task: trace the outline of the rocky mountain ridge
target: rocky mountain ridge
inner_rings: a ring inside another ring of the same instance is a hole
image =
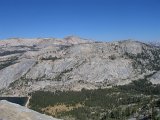
[[[127,84],[134,80],[137,80],[149,75],[148,79],[155,84],[159,83],[160,59],[160,48],[154,46],[149,44],[142,43],[137,41],[133,41],[127,40],[108,43],[106,42],[96,42],[88,40],[73,36],[70,36],[63,39],[50,38],[32,39],[12,39],[8,40],[0,41],[0,83],[0,96],[25,96],[34,91],[41,90],[49,91],[64,90],[81,90],[82,88],[91,89],[110,87],[114,85],[120,85]]]

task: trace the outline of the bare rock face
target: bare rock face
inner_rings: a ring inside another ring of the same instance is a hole
[[[32,67],[35,63],[35,61],[33,60],[29,60],[25,59],[18,63],[14,63],[16,64],[9,66],[11,67],[7,67],[1,70],[0,75],[1,76],[0,79],[1,82],[0,87],[1,88],[8,86],[9,86],[10,83],[14,82],[14,80],[18,79],[22,76],[25,75],[26,72],[31,68],[32,68]]]
[[[150,81],[154,84],[160,84],[160,71],[159,71],[153,75],[150,79]]]
[[[0,120],[58,120],[58,119],[42,114],[39,113],[35,111],[29,109],[25,107],[21,106],[17,104],[11,103],[4,100],[1,100],[0,103]]]
[[[127,40],[123,41],[109,43],[101,42],[95,42],[77,37],[73,36],[70,36],[63,39],[48,38],[30,39],[13,39],[0,41],[0,95],[3,96],[12,95],[16,96],[21,95],[26,95],[31,92],[39,90],[47,90],[51,91],[60,90],[80,90],[83,88],[89,89],[93,89],[109,87],[114,85],[118,85],[127,84],[133,80],[137,80],[156,71],[160,71],[160,48],[156,47],[152,45],[146,44],[140,42]],[[159,76],[157,80],[159,84]]]

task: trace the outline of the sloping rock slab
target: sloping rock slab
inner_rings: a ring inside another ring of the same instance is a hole
[[[52,118],[52,117],[42,114],[41,114],[35,111],[29,109],[25,107],[21,106],[17,104],[11,103],[7,101],[3,100],[1,100],[0,103],[0,120],[59,120],[55,118]]]

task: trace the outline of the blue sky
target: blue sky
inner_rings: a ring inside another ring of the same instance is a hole
[[[62,38],[69,35],[76,35],[81,37],[88,38],[96,40],[109,41],[127,39],[132,39],[144,41],[160,41],[160,0],[0,0],[0,39],[4,39],[14,37],[32,38],[43,37],[51,37]]]

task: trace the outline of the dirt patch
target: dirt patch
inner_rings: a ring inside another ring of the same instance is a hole
[[[42,111],[51,115],[56,116],[58,113],[71,111],[72,110],[76,108],[83,107],[84,107],[84,105],[79,103],[78,103],[74,105],[72,105],[58,104],[53,106],[49,106],[45,108],[42,108]]]

